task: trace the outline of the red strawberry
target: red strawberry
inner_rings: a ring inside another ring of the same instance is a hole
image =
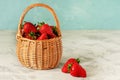
[[[74,63],[71,68],[70,74],[73,76],[77,77],[81,77],[85,78],[86,76],[86,72],[84,68],[77,63]]]
[[[70,58],[63,66],[62,68],[62,72],[67,73],[69,73],[71,69],[72,64],[77,63],[81,62],[80,61],[78,57],[77,59],[74,58]]]
[[[48,34],[44,33],[40,36],[39,36],[37,40],[41,40],[48,39],[47,35]]]
[[[27,33],[33,32],[36,33],[37,31],[37,30],[34,25],[30,22],[25,22],[24,26],[23,27],[24,32]]]
[[[48,24],[43,24],[40,29],[40,33],[42,33],[53,34],[52,30]]]

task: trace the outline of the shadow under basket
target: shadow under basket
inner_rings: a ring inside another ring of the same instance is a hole
[[[17,43],[17,48],[16,50],[17,56],[21,64],[26,67],[34,69],[50,69],[54,68],[58,66],[62,56],[62,46],[61,35],[59,23],[58,19],[53,9],[47,5],[38,3],[34,4],[33,4],[27,7],[24,11],[21,17],[20,16],[20,21],[18,25],[18,30],[16,35]],[[56,21],[56,26],[58,33],[58,37],[53,38],[45,40],[32,40],[22,37],[20,29],[21,29],[20,26],[21,26],[25,15],[30,9],[34,8],[35,7],[42,7],[46,8],[51,12],[54,17],[55,23]]]

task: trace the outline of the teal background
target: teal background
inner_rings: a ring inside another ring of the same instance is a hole
[[[0,0],[0,29],[3,30],[16,30],[17,28],[18,22],[21,14],[25,8],[29,5],[33,3],[44,3],[50,5],[55,11],[56,12],[60,22],[61,28],[63,30],[68,30],[89,29],[104,29],[109,30],[116,29],[114,30],[120,29],[120,0]],[[41,8],[35,8],[31,10],[30,10],[28,14],[26,16],[24,20],[26,21],[30,21],[34,23],[36,23],[40,21],[44,21],[50,24],[55,25],[52,15],[45,9]]]

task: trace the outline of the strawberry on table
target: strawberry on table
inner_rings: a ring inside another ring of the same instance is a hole
[[[78,63],[74,63],[71,68],[70,74],[73,76],[77,77],[81,77],[85,78],[86,76],[86,72],[84,68],[80,65]]]
[[[80,60],[79,58],[75,59],[76,58],[70,58],[70,60],[69,58],[65,64],[64,64],[62,68],[62,72],[66,73],[70,73],[72,76],[77,77],[81,77],[85,78],[87,76],[86,71],[83,67],[79,64]]]
[[[75,63],[79,63],[80,61],[80,59],[79,58],[75,59],[76,58],[71,58],[68,60],[67,61],[63,66],[62,68],[62,72],[67,73],[69,73],[71,69],[71,66]]]

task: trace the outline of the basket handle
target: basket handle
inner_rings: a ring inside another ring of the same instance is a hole
[[[55,20],[58,33],[59,36],[61,36],[60,25],[56,14],[53,9],[49,6],[45,4],[40,3],[37,3],[33,4],[27,7],[23,12],[20,18],[20,20],[18,26],[18,35],[21,36],[20,29],[21,29],[21,25],[25,16],[29,10],[35,7],[43,7],[47,9],[51,12],[54,17],[54,21]]]

